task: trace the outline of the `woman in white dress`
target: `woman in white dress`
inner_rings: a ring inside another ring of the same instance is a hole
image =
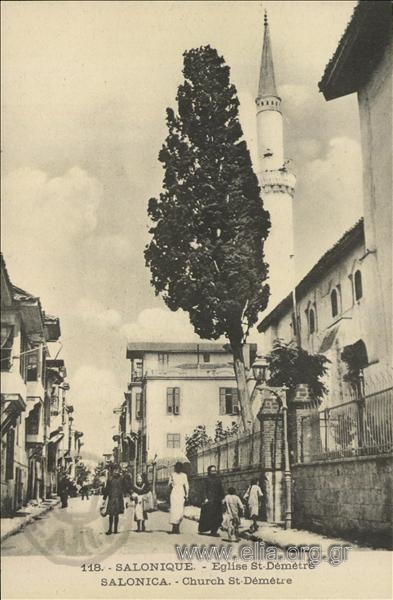
[[[258,481],[256,478],[252,480],[250,485],[244,497],[247,502],[250,517],[253,522],[250,528],[250,532],[256,532],[258,529],[258,524],[257,522],[259,513],[260,503],[263,493],[258,483]]]
[[[172,526],[171,534],[180,533],[180,524],[184,515],[184,508],[185,502],[188,498],[189,491],[189,487],[187,475],[183,471],[182,463],[177,462],[174,466],[174,471],[170,477],[169,486],[171,488],[170,499],[170,522]]]

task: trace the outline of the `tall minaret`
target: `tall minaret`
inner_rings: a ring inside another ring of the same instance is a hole
[[[258,155],[258,176],[265,208],[270,212],[271,222],[271,229],[265,245],[265,251],[266,259],[270,266],[270,274],[269,281],[271,292],[268,310],[273,308],[282,298],[291,292],[295,282],[293,250],[293,210],[292,206],[296,180],[295,175],[291,173],[284,158],[283,137],[283,119],[281,109],[281,99],[278,95],[276,87],[268,19],[265,10],[264,23],[264,36],[259,80],[258,95],[256,99],[257,115]]]

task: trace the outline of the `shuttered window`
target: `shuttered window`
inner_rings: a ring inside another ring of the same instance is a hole
[[[7,433],[6,459],[6,479],[9,480],[14,478],[14,461],[15,439],[15,432],[14,428],[10,428]]]
[[[6,371],[10,369],[12,361],[12,353],[14,334],[14,327],[11,325],[3,324],[2,322],[1,326],[0,349],[0,367],[2,371]]]
[[[167,414],[180,415],[180,387],[167,387]]]
[[[143,410],[142,397],[142,393],[136,393],[135,398],[136,396],[136,419],[140,420],[141,419],[143,418]]]
[[[231,415],[240,414],[240,410],[238,392],[238,388],[220,388],[220,393],[219,400],[220,404],[219,409],[219,414],[224,415],[226,414]]]

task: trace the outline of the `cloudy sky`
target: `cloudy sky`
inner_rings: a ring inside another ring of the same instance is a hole
[[[239,92],[241,123],[252,154],[255,158],[255,99],[263,30],[263,8],[268,9],[279,94],[283,97],[286,154],[295,164],[298,182],[294,203],[296,257],[299,277],[361,214],[359,128],[355,96],[326,103],[316,85],[350,17],[356,2],[315,2],[38,2],[7,2],[2,4],[3,152],[3,251],[12,282],[40,297],[46,311],[61,317],[63,349],[61,355],[66,361],[71,385],[70,396],[77,410],[76,426],[85,430],[86,451],[101,452],[111,447],[115,421],[112,409],[121,403],[128,376],[128,365],[125,359],[126,339],[192,340],[194,335],[184,314],[171,313],[149,286],[149,271],[144,267],[143,249],[148,240],[147,201],[161,190],[162,170],[157,156],[165,135],[165,107],[174,106],[177,87],[181,81],[182,53],[189,48],[209,44],[217,48],[231,68],[231,77]]]

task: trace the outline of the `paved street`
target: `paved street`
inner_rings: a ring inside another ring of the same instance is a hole
[[[169,514],[159,511],[149,514],[145,533],[137,533],[132,508],[127,508],[124,515],[120,515],[119,533],[115,535],[105,536],[109,520],[100,516],[99,509],[101,499],[97,496],[92,496],[87,502],[77,498],[71,499],[67,509],[56,508],[5,541],[2,545],[3,556],[47,555],[77,557],[94,557],[98,559],[113,554],[145,554],[170,552],[175,544],[184,545],[201,544],[221,543],[221,539],[197,534],[197,522],[186,519],[182,522],[180,535],[169,535]]]

